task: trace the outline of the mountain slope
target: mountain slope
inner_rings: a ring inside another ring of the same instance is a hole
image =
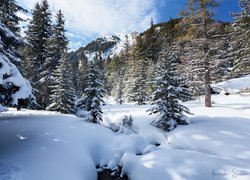
[[[69,58],[71,60],[80,60],[84,58],[85,57],[89,60],[93,60],[97,53],[98,55],[100,52],[103,59],[107,59],[109,57],[113,57],[114,55],[118,55],[124,48],[125,44],[128,42],[129,45],[132,45],[134,43],[138,33],[134,32],[134,33],[127,35],[127,40],[125,34],[109,34],[99,37],[85,46],[78,49],[77,51],[70,53]]]

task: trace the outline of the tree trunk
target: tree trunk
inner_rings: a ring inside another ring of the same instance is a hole
[[[208,46],[206,42],[205,41],[204,54],[204,63],[205,79],[205,106],[208,107],[212,107],[211,98],[211,86],[210,69],[209,65],[208,50]]]
[[[210,70],[209,57],[208,53],[209,51],[208,40],[209,40],[207,27],[209,22],[208,20],[209,18],[207,7],[205,4],[205,1],[201,1],[201,5],[203,18],[203,23],[202,21],[203,27],[203,36],[204,40],[203,44],[204,66],[205,75],[204,79],[205,87],[205,106],[208,107],[212,107],[211,98],[211,85]]]
[[[210,81],[210,77],[209,73],[205,72],[205,106],[208,107],[212,107],[211,98],[211,88]],[[207,71],[206,69],[205,71]]]

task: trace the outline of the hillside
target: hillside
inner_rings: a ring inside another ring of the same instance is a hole
[[[113,58],[115,54],[116,55],[119,55],[124,48],[125,43],[127,43],[132,46],[135,41],[138,34],[139,33],[134,32],[134,33],[127,35],[127,40],[125,34],[109,34],[99,37],[91,42],[85,46],[78,49],[77,51],[70,53],[69,58],[71,60],[78,60],[78,61],[84,58],[85,57],[89,60],[93,60],[97,53],[98,55],[100,52],[103,59],[107,59],[109,57]]]

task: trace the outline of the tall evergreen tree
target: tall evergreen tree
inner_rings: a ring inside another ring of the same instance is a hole
[[[15,0],[3,0],[1,2],[0,19],[3,24],[12,32],[18,37],[20,38],[20,28],[18,25],[19,22],[23,20],[23,19],[18,16],[17,13],[18,12],[22,12],[26,13],[27,11],[23,8],[17,4]],[[18,50],[19,47],[23,45],[24,45],[24,43],[22,39],[18,39],[20,40],[15,42],[17,43],[13,43],[14,41],[12,43],[11,47],[8,48],[12,49],[8,52],[6,53],[14,53],[13,55],[13,59],[11,56],[8,57],[17,67],[21,72],[21,62],[20,57],[21,59],[21,54]]]
[[[134,102],[137,102],[138,105],[144,105],[148,99],[147,88],[147,71],[146,64],[144,59],[139,59],[137,66],[137,67],[134,78],[135,78],[134,86],[133,87],[131,96]]]
[[[198,43],[201,50],[202,58],[199,60],[202,61],[202,67],[198,67],[203,69],[204,74],[205,96],[205,105],[206,107],[210,107],[212,106],[211,97],[211,70],[210,65],[209,48],[209,41],[211,38],[208,29],[211,22],[211,18],[213,17],[214,13],[214,8],[219,5],[218,4],[218,0],[188,0],[187,5],[187,9],[183,11],[180,13],[183,17],[184,19],[184,23],[187,27],[189,32],[188,34],[192,36],[198,35],[197,43]]]
[[[152,112],[149,114],[157,114],[156,119],[151,123],[159,128],[169,131],[173,129],[179,124],[183,125],[187,125],[188,123],[187,119],[184,113],[190,113],[189,109],[180,103],[179,101],[184,101],[191,100],[191,94],[187,89],[183,87],[183,79],[177,75],[176,70],[177,61],[176,60],[176,55],[173,50],[173,46],[169,48],[169,47],[163,49],[160,55],[160,59],[158,63],[155,80],[155,90],[153,93],[153,104],[152,102],[153,107],[148,111]]]
[[[129,53],[129,46],[128,38],[126,35],[127,42],[125,44],[124,51],[122,51],[120,56],[116,59],[117,63],[116,62],[117,67],[116,78],[115,76],[116,80],[115,91],[116,91],[115,96],[116,94],[116,102],[120,104],[121,104],[125,102],[124,91],[125,85],[124,81],[126,81],[125,76],[128,67]]]
[[[232,13],[234,20],[233,25],[232,23],[233,29],[233,33],[230,35],[232,39],[230,44],[231,50],[230,55],[232,55],[234,67],[233,65],[232,76],[234,77],[238,77],[242,75],[245,75],[250,74],[250,1],[248,0],[238,0],[238,5],[241,10],[241,12],[237,13]]]
[[[57,81],[56,78],[59,78],[58,74],[54,73],[57,69],[59,65],[60,60],[66,55],[67,51],[68,40],[67,39],[65,35],[65,29],[64,27],[65,21],[62,13],[60,9],[56,15],[56,23],[53,27],[52,30],[52,34],[49,40],[48,45],[48,57],[43,65],[47,68],[44,69],[44,73],[41,73],[44,75],[43,79],[43,85],[46,89],[45,88],[47,94],[45,98],[46,98],[46,100],[47,106],[53,102],[51,97],[54,95],[53,92],[55,93],[53,87],[56,88],[55,84],[53,83]],[[57,76],[55,78],[54,74],[55,75]]]
[[[98,67],[92,62],[91,61],[88,67],[87,80],[87,87],[84,91],[84,96],[77,101],[76,104],[76,112],[78,116],[86,118],[86,120],[95,123],[100,123],[102,120],[102,112],[103,114],[101,107],[102,103],[104,103],[103,99],[105,91],[102,87],[103,87],[103,82],[101,78],[101,73],[102,73]]]
[[[124,89],[123,76],[121,75],[118,76],[117,92],[116,98],[116,102],[120,104],[120,105],[124,103],[125,102],[124,93]]]
[[[129,99],[133,101],[138,103],[138,105],[144,105],[148,99],[147,89],[148,85],[147,78],[147,74],[148,64],[145,58],[144,57],[142,49],[143,49],[142,38],[143,37],[138,37],[137,42],[136,50],[134,58],[135,58],[135,71],[133,75],[134,80],[132,84],[131,83],[132,86],[129,93],[130,95]]]
[[[0,12],[0,90],[1,94],[0,99],[0,105],[11,106],[17,106],[19,110],[21,106],[28,106],[33,103],[35,103],[35,99],[32,93],[32,89],[29,82],[25,79],[24,79],[22,75],[18,69],[15,65],[20,63],[21,61],[20,59],[21,55],[18,50],[20,46],[25,44],[23,40],[20,35],[19,30],[18,24],[21,19],[17,16],[17,12],[22,11],[26,11],[22,7],[17,4],[14,0],[5,0],[1,1]]]
[[[45,109],[49,103],[49,96],[48,92],[49,92],[47,81],[47,71],[48,63],[50,58],[49,49],[49,43],[52,33],[51,14],[47,0],[42,0],[41,4],[37,3],[34,8],[32,12],[32,19],[29,24],[26,33],[26,37],[29,45],[25,51],[26,53],[26,72],[36,90],[36,94],[37,100],[41,107],[41,108]]]
[[[50,75],[58,64],[59,60],[64,56],[67,51],[68,40],[65,34],[66,31],[64,25],[65,27],[65,20],[61,10],[59,10],[56,15],[56,24],[53,26],[52,31],[52,35],[49,40],[49,45],[48,50],[49,58],[46,59],[47,63],[46,64],[46,72]]]
[[[87,87],[86,79],[87,69],[88,63],[88,59],[85,57],[84,57],[80,60],[78,68],[78,73],[77,82],[78,80],[77,87],[77,95],[78,97],[82,96],[83,93],[85,88]]]
[[[160,46],[158,40],[159,40],[158,36],[159,32],[158,34],[155,27],[154,26],[153,21],[152,19],[151,27],[145,33],[145,40],[143,49],[145,58],[148,62],[151,62],[156,63],[156,62],[158,58],[158,54],[160,50]]]
[[[68,114],[72,113],[72,115],[75,111],[74,112],[75,100],[75,90],[73,84],[73,80],[72,69],[71,65],[65,57],[64,57],[60,59],[60,60],[56,70],[53,73],[54,78],[55,76],[55,81],[53,86],[51,87],[52,89],[52,95],[50,96],[51,100],[52,103],[47,107],[47,110],[56,111],[57,111]]]

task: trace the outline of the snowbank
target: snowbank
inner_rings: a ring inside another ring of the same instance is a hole
[[[240,92],[240,91],[245,89],[250,88],[250,76],[243,76],[245,77],[231,79],[227,81],[219,82],[221,83],[213,84],[212,86],[215,90],[222,91],[226,91],[232,93],[236,93]]]
[[[150,180],[154,179],[161,180],[169,179],[178,180],[190,179],[194,180],[207,179],[230,179],[245,180],[250,179],[250,147],[249,143],[250,135],[250,123],[249,108],[250,96],[228,96],[218,95],[212,97],[215,103],[213,108],[204,108],[202,103],[196,101],[185,103],[195,115],[191,117],[191,126],[179,126],[173,131],[169,133],[164,132],[150,125],[151,120],[155,118],[150,116],[145,112],[150,106],[139,106],[131,104],[118,105],[114,104],[104,106],[104,124],[119,122],[124,115],[132,115],[134,125],[139,129],[137,134],[117,134],[106,128],[96,124],[88,123],[82,119],[74,116],[44,111],[15,111],[14,109],[1,113],[0,122],[0,179],[37,180],[53,180],[57,179],[64,180],[93,180],[97,179],[96,166],[105,166],[111,169],[121,166],[124,173],[134,180]],[[158,142],[161,146],[156,146]]]
[[[6,110],[8,109],[0,104],[0,113],[4,111],[8,111]]]

